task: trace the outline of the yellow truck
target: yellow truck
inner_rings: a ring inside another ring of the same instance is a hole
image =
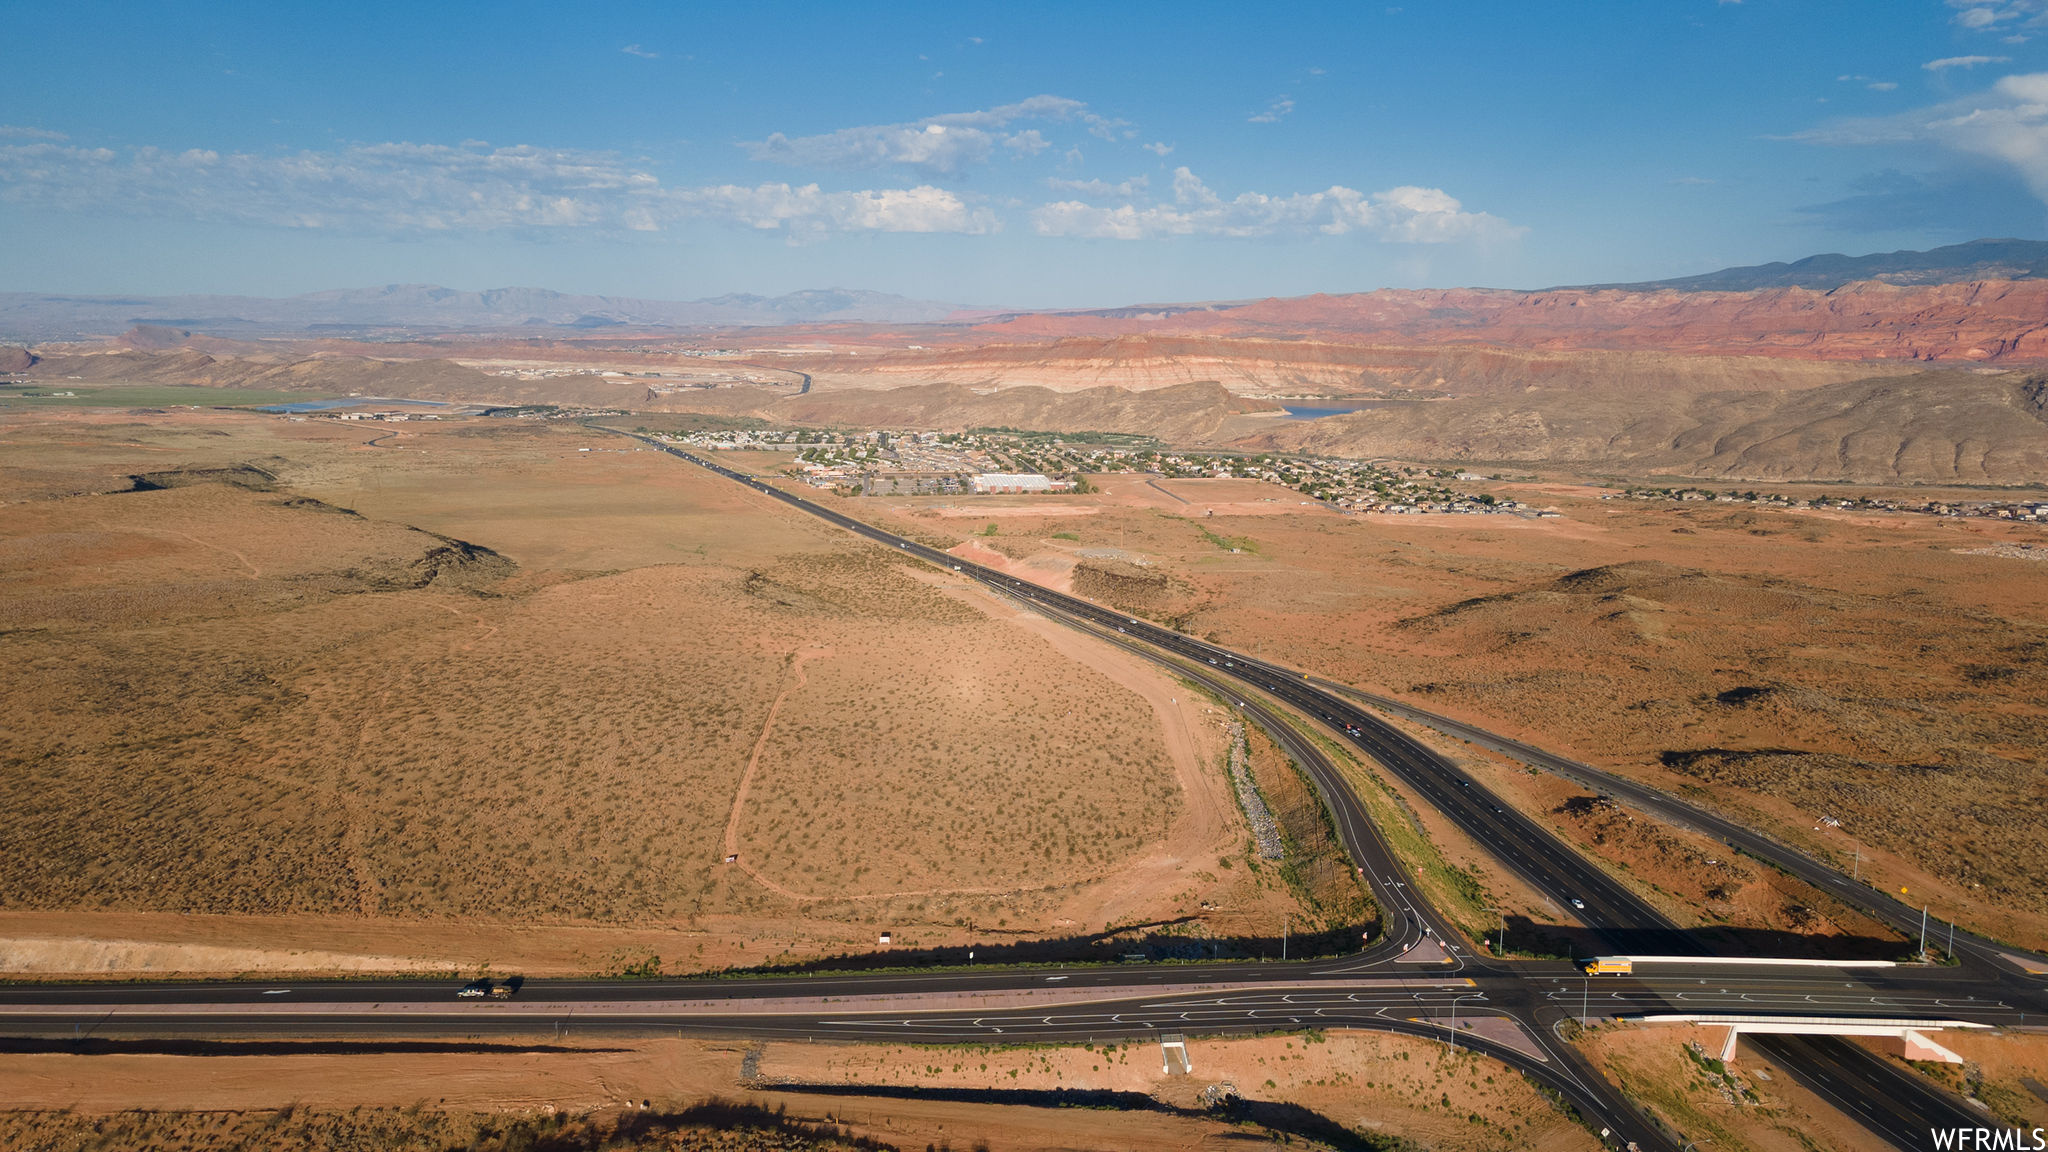
[[[1583,971],[1588,975],[1627,974],[1632,973],[1632,962],[1628,957],[1605,956],[1592,958],[1583,965]]]

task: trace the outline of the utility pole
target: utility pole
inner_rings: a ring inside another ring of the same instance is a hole
[[[1920,952],[1920,958],[1924,963],[1927,958],[1927,940],[1928,906],[1923,903],[1923,913],[1921,929]]]
[[[1852,881],[1860,882],[1860,864],[1861,860],[1860,845],[1855,850],[1855,861],[1852,873]]]
[[[1954,949],[1955,923],[1952,919],[1949,924],[1948,955],[1950,961],[1954,962]]]
[[[1496,909],[1500,920],[1496,938],[1496,956],[1504,955],[1505,943],[1505,920],[1504,909]]]

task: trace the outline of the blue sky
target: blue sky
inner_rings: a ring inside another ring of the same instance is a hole
[[[1631,3],[1165,4],[157,4],[0,0],[11,49],[0,112],[0,290],[112,293],[220,292],[271,295],[391,282],[509,285],[672,299],[841,285],[975,304],[1067,306],[1458,285],[1518,287],[1663,277],[1820,252],[1924,247],[1985,235],[2048,235],[2048,0],[1637,0]]]

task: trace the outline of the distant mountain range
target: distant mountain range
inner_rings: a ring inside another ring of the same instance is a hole
[[[1441,326],[1491,327],[1500,323],[1512,301],[1538,303],[1549,293],[1598,290],[1641,292],[1739,292],[1789,287],[1831,291],[1852,283],[1877,281],[1902,286],[1935,286],[1975,281],[2048,280],[2048,241],[1984,239],[1939,248],[1855,256],[1833,254],[1658,281],[1591,285],[1533,293],[1482,289],[1426,290],[1247,301],[1143,305],[1104,309],[1001,312],[854,289],[806,290],[773,297],[735,294],[682,302],[567,294],[532,287],[468,291],[414,284],[317,292],[285,298],[201,295],[158,297],[0,293],[0,341],[32,342],[118,334],[138,326],[199,332],[210,336],[319,335],[372,340],[444,332],[531,332],[555,335],[612,329],[705,329],[845,323],[920,324],[944,321],[1013,327],[1019,335],[1105,335],[1111,331],[1216,330],[1246,323],[1273,333],[1292,328],[1299,334],[1335,327],[1354,332],[1381,327],[1414,301],[1433,300],[1428,318]],[[1427,339],[1428,332],[1387,330],[1384,339]],[[1369,304],[1370,317],[1349,314]]]
[[[942,320],[960,311],[959,306],[870,291],[842,289],[807,290],[774,297],[738,294],[681,302],[570,294],[527,288],[463,291],[436,286],[404,284],[373,288],[322,291],[280,299],[236,296],[74,296],[0,292],[0,338],[43,340],[118,333],[138,324],[171,327],[224,336],[301,333],[360,336],[380,331],[635,328],[703,328],[830,323],[918,323]]]
[[[1584,285],[1579,288],[1636,291],[1745,291],[1781,287],[1829,290],[1857,281],[1879,281],[1901,285],[1932,285],[1979,280],[2021,280],[2048,277],[2048,242],[2006,238],[1977,240],[1923,251],[1900,251],[1852,257],[1840,254],[1815,255],[1797,261],[1728,268],[1700,275],[1649,282]]]

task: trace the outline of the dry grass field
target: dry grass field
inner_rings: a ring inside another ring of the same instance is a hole
[[[2002,542],[2048,544],[2041,526],[1896,514],[1883,516],[1610,500],[1579,484],[1492,485],[1496,492],[1561,510],[1559,519],[1464,516],[1348,516],[1300,504],[1289,492],[1238,481],[1161,481],[1112,475],[1100,495],[1068,497],[1038,513],[1027,498],[999,498],[970,512],[939,498],[868,500],[880,520],[959,543],[985,522],[1000,523],[997,537],[971,540],[978,558],[1057,580],[1123,608],[1248,651],[1397,696],[1686,793],[1771,828],[1849,866],[1860,851],[1863,873],[1963,921],[2028,944],[2048,942],[2048,772],[2048,713],[2034,687],[2048,664],[2048,614],[2039,562],[1976,551]],[[1686,852],[1632,848],[1620,854],[1655,879],[1693,870]],[[1575,834],[1602,851],[1620,841],[1590,828]],[[1713,909],[1711,918],[1754,919],[1736,901]],[[1586,822],[1569,812],[1552,812],[1560,828]]]
[[[1178,914],[1242,878],[1191,876],[1244,838],[1240,819],[1189,789],[1220,773],[1221,733],[1188,695],[1136,661],[1103,663],[894,557],[671,458],[575,426],[485,418],[393,427],[213,412],[118,414],[71,411],[11,415],[0,426],[0,920],[0,939],[47,935],[270,949],[250,966],[273,968],[287,949],[603,969],[611,952],[665,952],[670,971],[871,948],[878,923],[919,945],[1097,931]],[[485,928],[523,925],[596,931],[575,949]],[[1293,899],[1278,889],[1258,897],[1277,920]]]

